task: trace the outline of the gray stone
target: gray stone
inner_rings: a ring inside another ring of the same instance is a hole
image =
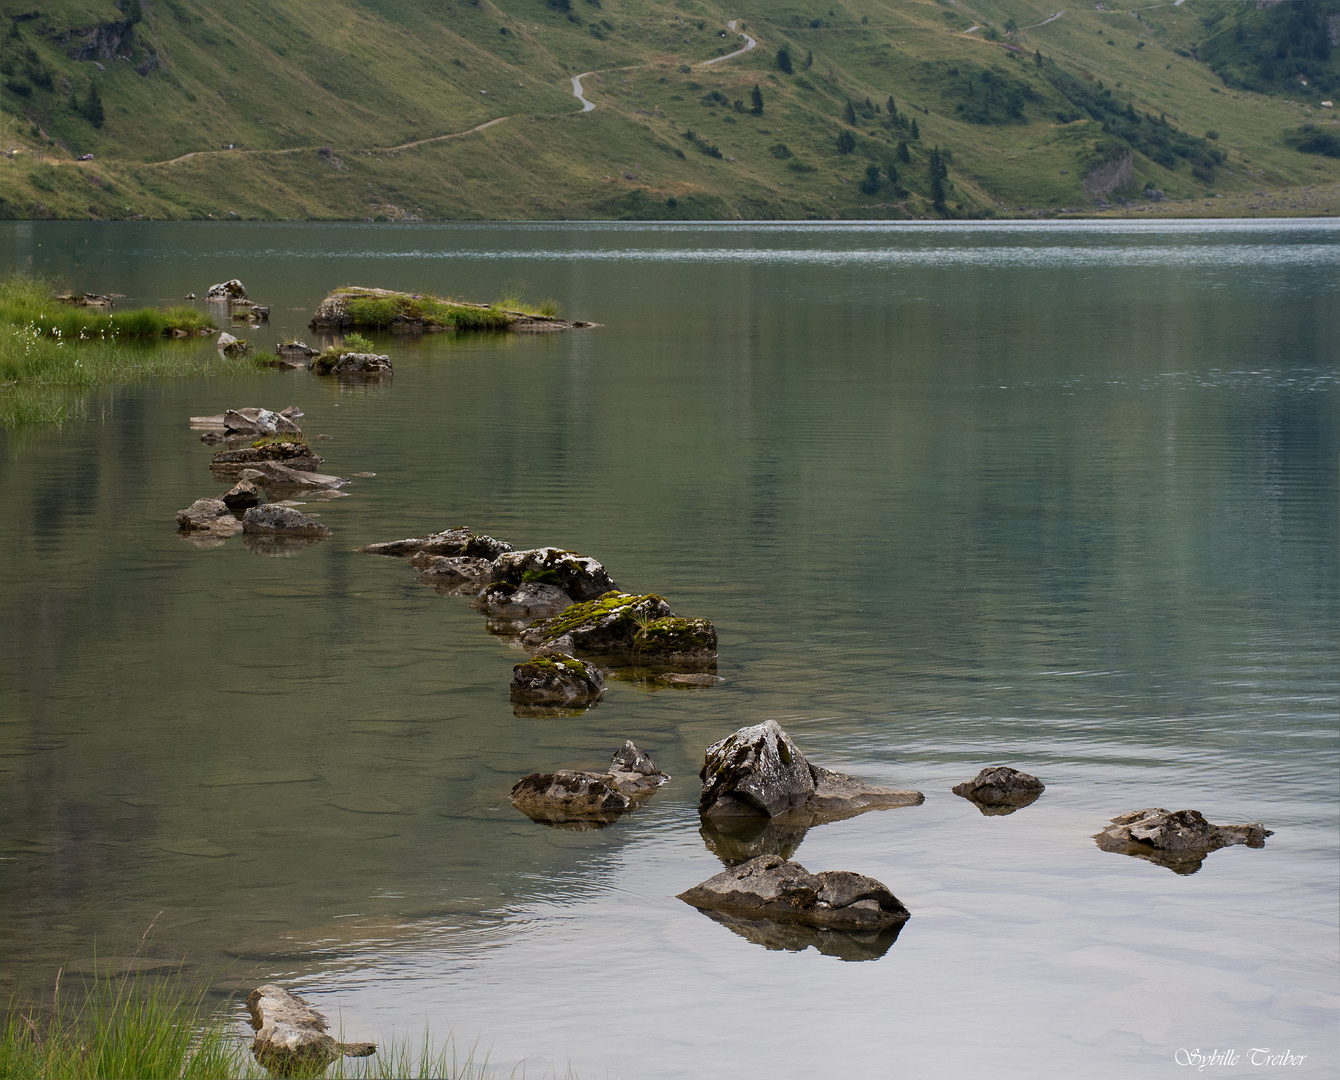
[[[348,483],[347,479],[336,476],[292,467],[285,463],[277,461],[261,461],[253,463],[255,467],[241,470],[243,474],[254,473],[258,475],[241,477],[271,489],[297,489],[330,491]]]
[[[206,532],[219,536],[226,537],[242,530],[243,526],[235,517],[228,506],[221,498],[203,498],[197,500],[190,506],[177,512],[176,517],[179,528],[186,532]]]
[[[598,824],[612,822],[619,814],[639,806],[670,778],[656,767],[649,757],[628,740],[612,756],[609,770],[603,773],[572,770],[529,774],[512,787],[511,798],[513,805],[534,820],[552,824],[591,822]]]
[[[521,551],[509,551],[498,556],[493,573],[493,581],[518,585],[531,582],[554,585],[579,602],[592,600],[614,590],[616,586],[602,565],[595,559],[554,547],[543,547]]]
[[[952,788],[952,792],[971,801],[985,814],[996,813],[1008,813],[1034,802],[1045,789],[1045,785],[1035,776],[1004,766],[995,766],[982,769],[973,780],[960,783]]]
[[[241,409],[227,409],[223,415],[223,425],[229,433],[248,435],[292,435],[301,434],[301,429],[295,418],[303,414],[294,407],[282,412],[275,412],[261,408],[248,407]]]
[[[261,504],[261,495],[255,484],[248,480],[239,480],[221,499],[231,511],[244,510]]]
[[[1196,872],[1209,853],[1224,847],[1240,844],[1255,848],[1264,848],[1265,838],[1274,834],[1260,823],[1220,826],[1209,823],[1198,810],[1185,810],[1170,812],[1161,808],[1147,808],[1114,817],[1109,826],[1093,837],[1101,849],[1146,859],[1185,875]]]
[[[275,352],[279,360],[286,364],[296,367],[304,367],[308,366],[310,359],[318,354],[318,350],[312,348],[303,342],[296,341],[276,345]]]
[[[477,588],[480,582],[486,579],[491,569],[492,561],[462,556],[436,556],[421,552],[413,556],[407,561],[419,571],[419,578],[433,584]]]
[[[265,985],[251,992],[246,999],[251,1024],[256,1033],[252,1047],[255,1059],[275,1077],[319,1075],[331,1062],[342,1056],[368,1056],[377,1052],[375,1043],[340,1043],[328,1034],[329,1022],[305,1000],[274,985]]]
[[[382,377],[389,376],[394,372],[389,356],[369,353],[343,353],[334,359],[329,361],[321,356],[314,359],[309,367],[315,374],[328,374],[340,377]]]
[[[277,535],[320,538],[332,535],[332,530],[315,519],[292,508],[275,504],[248,508],[243,518],[243,530],[250,534]]]
[[[552,617],[569,608],[573,602],[571,597],[556,586],[536,583],[514,585],[504,582],[491,582],[479,594],[472,605],[486,618],[521,621]]]
[[[238,279],[231,279],[225,282],[212,285],[205,294],[205,300],[244,300],[247,296],[247,292],[242,282]]]
[[[261,445],[217,452],[211,460],[211,469],[220,474],[239,474],[243,468],[262,468],[260,462],[277,461],[289,468],[314,473],[323,460],[319,455],[314,454],[305,443],[296,441],[281,441]]]
[[[513,551],[512,546],[508,543],[483,534],[478,534],[470,537],[462,547],[461,554],[464,556],[494,561],[502,555]]]
[[[375,543],[357,549],[363,553],[386,556],[405,557],[420,553],[441,556],[460,556],[464,546],[474,535],[468,527],[458,526],[422,537],[413,537],[396,541]]]
[[[540,621],[521,634],[523,644],[533,648],[551,648],[567,652],[614,656],[624,662],[647,666],[660,665],[713,667],[716,661],[716,633],[711,623],[701,619],[686,619],[676,616],[662,597],[653,594],[637,595],[612,591],[594,600],[577,603],[556,616]],[[498,565],[513,556],[503,555],[494,565],[494,579],[498,578]]]
[[[226,332],[222,332],[216,340],[216,347],[219,352],[230,358],[234,358],[247,355],[251,350],[252,346],[246,341]]]
[[[599,669],[567,654],[557,652],[541,653],[524,663],[515,665],[510,687],[511,700],[518,703],[546,705],[585,703],[596,700],[605,692],[606,683]]]
[[[700,777],[704,782],[699,805],[702,815],[719,817],[795,815],[796,820],[815,824],[847,817],[868,810],[917,805],[924,801],[922,793],[879,786],[809,763],[784,730],[772,719],[740,730],[708,747]]]
[[[884,929],[903,923],[911,916],[903,904],[878,880],[850,872],[834,871],[811,874],[801,865],[774,855],[764,855],[722,872],[679,895],[680,899],[699,909],[728,912],[786,922],[796,922],[819,927],[870,932]]]

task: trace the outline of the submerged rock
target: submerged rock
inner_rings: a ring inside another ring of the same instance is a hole
[[[246,999],[251,1024],[256,1033],[252,1047],[256,1060],[274,1076],[283,1077],[319,1075],[332,1062],[342,1056],[368,1056],[377,1052],[375,1043],[340,1043],[328,1034],[329,1022],[305,1000],[274,985],[265,985],[251,992]]]
[[[216,498],[203,498],[197,500],[188,507],[177,512],[176,517],[179,528],[185,532],[206,532],[223,537],[242,531],[243,525],[236,518],[224,500]]]
[[[676,616],[664,599],[654,594],[638,595],[611,591],[594,600],[575,604],[558,615],[539,622],[522,633],[522,643],[534,648],[550,648],[568,652],[618,656],[630,662],[649,665],[714,666],[716,658],[716,633],[711,623],[701,619],[684,619]],[[498,577],[498,564],[512,556],[504,556],[495,563],[494,578]]]
[[[514,666],[510,689],[512,702],[535,705],[561,705],[591,702],[602,696],[606,688],[605,679],[598,668],[561,652],[551,652],[537,655],[528,661]]]
[[[1113,817],[1109,826],[1093,837],[1101,849],[1139,857],[1166,867],[1182,875],[1195,874],[1209,853],[1224,847],[1240,844],[1255,848],[1264,848],[1265,838],[1274,834],[1260,823],[1220,826],[1209,823],[1198,810],[1185,810],[1170,812],[1161,808],[1148,808]]]
[[[479,593],[472,606],[488,619],[522,621],[553,617],[573,605],[572,598],[556,586],[534,582],[518,585],[502,582],[492,582]]]
[[[233,511],[245,510],[260,505],[262,500],[259,490],[250,480],[241,480],[222,496],[222,500],[229,509]]]
[[[670,778],[629,740],[612,755],[609,769],[604,773],[570,770],[561,770],[549,773],[533,773],[517,782],[511,790],[511,803],[534,820],[551,824],[575,823],[609,824],[620,814],[641,804]]]
[[[1008,814],[1034,802],[1045,789],[1045,785],[1037,777],[1006,766],[994,766],[982,769],[973,780],[958,784],[951,789],[954,793],[971,801],[986,815]]]
[[[245,533],[253,534],[322,538],[332,535],[332,530],[317,520],[293,508],[276,504],[248,508],[242,522]]]
[[[468,527],[458,526],[422,537],[413,537],[396,541],[375,543],[357,549],[363,553],[385,556],[406,557],[419,553],[440,556],[458,556],[462,554],[464,546],[474,535]]]
[[[617,588],[605,568],[595,559],[554,547],[543,547],[521,551],[510,551],[497,555],[493,573],[493,581],[515,585],[532,583],[553,585],[566,593],[575,601],[590,601]]]
[[[795,814],[812,824],[854,815],[868,810],[917,805],[925,800],[920,792],[878,786],[809,763],[784,730],[772,719],[740,730],[708,747],[700,777],[704,782],[699,808],[702,815],[721,817]]]
[[[853,872],[833,871],[811,874],[801,865],[774,855],[764,855],[722,872],[677,896],[697,908],[829,928],[871,932],[898,926],[911,916],[907,909],[880,881]]]

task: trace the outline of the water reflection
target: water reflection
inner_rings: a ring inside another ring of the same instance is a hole
[[[896,941],[906,923],[900,923],[881,931],[868,933],[821,928],[769,920],[753,920],[718,911],[700,910],[702,914],[751,942],[770,950],[798,952],[814,947],[821,954],[852,962],[880,959]]]

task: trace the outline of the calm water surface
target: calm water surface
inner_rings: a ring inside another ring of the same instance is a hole
[[[75,287],[161,304],[235,275],[274,313],[258,344],[298,335],[329,288],[353,282],[487,299],[514,289],[604,326],[548,337],[383,339],[396,371],[387,388],[342,387],[299,371],[158,382],[89,397],[87,422],[0,435],[0,771],[2,994],[48,994],[57,969],[91,971],[92,957],[127,957],[157,915],[142,959],[179,963],[229,993],[271,979],[308,993],[356,1039],[452,1032],[502,1065],[592,1077],[817,1076],[921,1076],[1184,1076],[1177,1050],[1237,1049],[1242,1074],[1253,1046],[1307,1056],[1286,1075],[1333,1077],[1340,1069],[1337,453],[1340,228],[1325,222],[932,226],[425,226],[4,224],[0,262],[62,275]],[[707,742],[774,716],[816,762],[926,793],[926,804],[813,828],[794,854],[810,870],[851,869],[883,879],[914,914],[887,955],[862,962],[753,944],[673,898],[722,867],[698,829],[696,772]],[[724,685],[702,692],[615,683],[601,705],[577,719],[517,719],[506,690],[518,649],[488,634],[468,603],[417,584],[409,567],[353,548],[461,523],[524,546],[559,544],[600,558],[623,588],[664,593],[678,612],[717,623]],[[177,537],[174,511],[219,489],[187,416],[249,405],[300,405],[333,473],[376,472],[318,510],[335,537],[287,558],[263,557],[237,538],[205,550]],[[532,769],[597,766],[630,737],[676,778],[642,811],[605,830],[570,832],[530,823],[506,802],[511,783]],[[1224,849],[1191,876],[1098,849],[1090,838],[1114,814],[1151,805],[1200,809],[1214,822],[1262,821],[1276,831],[1263,850]],[[995,762],[1040,774],[1043,798],[1012,816],[986,817],[947,789]]]

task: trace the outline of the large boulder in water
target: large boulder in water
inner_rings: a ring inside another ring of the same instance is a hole
[[[973,780],[960,783],[952,788],[953,793],[971,801],[986,815],[1008,814],[1035,801],[1045,789],[1045,785],[1037,777],[1006,766],[993,766],[982,769]]]
[[[772,719],[740,730],[708,747],[700,776],[704,783],[698,808],[703,815],[720,817],[796,815],[813,823],[838,819],[868,810],[917,805],[925,800],[920,792],[882,787],[810,763],[782,728]]]
[[[576,658],[560,652],[538,654],[526,662],[514,666],[510,689],[511,701],[524,704],[557,705],[579,704],[596,701],[605,692],[606,686],[604,678],[599,669]]]
[[[297,537],[322,538],[332,535],[332,530],[317,520],[293,508],[277,504],[269,504],[247,509],[242,522],[245,533]]]
[[[1264,848],[1265,838],[1274,834],[1260,823],[1220,826],[1209,823],[1199,811],[1185,810],[1170,812],[1161,808],[1148,808],[1111,818],[1111,825],[1093,837],[1101,849],[1146,859],[1185,875],[1195,873],[1209,853],[1224,847],[1240,844],[1255,848]]]
[[[595,559],[554,547],[543,547],[520,551],[510,551],[497,557],[493,573],[493,581],[519,585],[530,582],[553,585],[566,593],[575,601],[590,601],[617,588],[603,566]]]
[[[598,825],[610,823],[621,813],[640,805],[670,778],[629,740],[612,755],[609,769],[604,773],[570,770],[532,774],[519,780],[511,789],[512,804],[534,820],[550,824],[577,824]]]
[[[243,300],[247,298],[247,292],[242,282],[238,279],[231,279],[225,282],[212,285],[205,293],[205,300]]]
[[[774,855],[765,855],[728,869],[680,894],[678,898],[697,908],[842,930],[877,931],[904,923],[911,914],[881,881],[852,872],[834,871],[811,874],[801,865]]]
[[[302,998],[274,985],[265,985],[251,992],[246,999],[251,1024],[256,1033],[252,1048],[256,1060],[274,1076],[280,1077],[320,1075],[329,1064],[341,1056],[369,1056],[377,1051],[374,1043],[340,1043],[327,1033],[330,1023]]]

